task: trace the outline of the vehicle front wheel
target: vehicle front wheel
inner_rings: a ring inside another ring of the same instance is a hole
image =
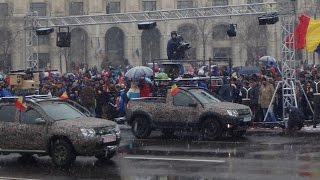
[[[142,138],[146,138],[150,136],[151,132],[151,127],[149,121],[146,117],[142,116],[136,116],[132,123],[132,132],[135,137],[140,139]]]
[[[220,124],[217,120],[211,118],[206,120],[202,123],[202,134],[204,139],[207,140],[214,140],[221,136],[222,132],[222,128]]]
[[[51,152],[50,155],[52,159],[53,162],[56,166],[63,167],[71,165],[75,161],[76,157],[75,153],[71,144],[65,140],[61,139],[58,139],[58,140],[54,142],[51,148]]]

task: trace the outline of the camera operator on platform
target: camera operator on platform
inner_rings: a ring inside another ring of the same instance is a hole
[[[183,60],[185,57],[185,51],[191,48],[190,43],[184,41],[183,37],[179,35],[178,35],[176,31],[172,31],[171,34],[171,38],[168,42],[167,47],[167,55],[169,60]]]

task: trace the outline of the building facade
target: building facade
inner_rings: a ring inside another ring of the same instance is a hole
[[[157,22],[157,28],[150,30],[138,30],[137,24],[131,23],[96,25],[77,27],[71,27],[71,33],[72,39],[70,48],[57,48],[56,43],[56,33],[46,36],[39,36],[38,44],[39,58],[39,69],[48,68],[69,71],[84,65],[101,68],[110,65],[143,65],[155,58],[167,58],[166,50],[167,42],[170,38],[170,31],[176,31],[183,36],[185,40],[191,43],[192,47],[187,53],[187,59],[196,59],[200,60],[218,57],[222,59],[232,58],[234,66],[255,65],[260,57],[266,55],[274,56],[279,60],[281,51],[280,46],[280,24],[264,26],[258,26],[257,16],[244,16],[242,17],[229,17],[205,19],[181,20]],[[25,69],[25,45],[24,18],[29,11],[36,12],[40,16],[58,16],[91,15],[145,11],[191,8],[195,7],[233,5],[252,3],[271,2],[276,0],[53,0],[0,0],[0,71],[5,71],[9,69]],[[304,12],[317,14],[317,8],[310,7],[310,1],[304,4],[302,0],[297,2],[298,13]],[[237,36],[232,38],[228,37],[226,32],[230,23],[236,23],[238,28]],[[298,53],[297,60],[301,60],[312,55],[302,51]],[[224,61],[217,61],[218,64],[227,63]],[[315,56],[316,62],[319,57]]]

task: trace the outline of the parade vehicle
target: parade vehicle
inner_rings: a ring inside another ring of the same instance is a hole
[[[174,84],[171,89],[167,91],[166,97],[155,97],[131,99],[128,103],[126,112],[128,124],[132,127],[132,131],[136,138],[147,138],[153,130],[161,130],[165,136],[172,136],[176,130],[187,129],[197,129],[202,135],[203,139],[212,140],[222,136],[224,134],[229,134],[235,137],[239,137],[244,135],[251,121],[252,113],[249,107],[245,105],[221,101],[214,93],[205,89],[198,87],[178,87]]]
[[[117,124],[114,122],[102,119],[93,118],[86,109],[72,101],[55,98],[50,96],[32,95],[33,96],[0,98],[0,154],[6,155],[12,153],[19,153],[23,156],[28,156],[37,155],[42,156],[49,155],[55,165],[62,167],[70,165],[75,161],[77,156],[94,156],[101,160],[112,158],[116,154],[120,141],[120,130]]]

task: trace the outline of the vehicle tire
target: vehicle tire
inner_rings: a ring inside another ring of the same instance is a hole
[[[150,136],[152,129],[151,131],[150,121],[146,118],[148,117],[142,116],[139,116],[135,117],[132,123],[132,132],[135,137],[139,139],[146,138]]]
[[[175,132],[175,130],[173,129],[162,129],[162,131],[161,131],[163,135],[163,136],[168,137],[173,137],[173,136]]]
[[[75,162],[76,156],[76,155],[71,144],[65,140],[61,139],[57,139],[53,144],[51,148],[50,155],[54,164],[57,166],[61,167],[65,167],[70,165]]]
[[[98,155],[95,155],[96,158],[101,161],[109,160],[115,156],[116,152],[112,152],[106,155],[108,156],[103,155],[105,154]]]
[[[241,130],[243,131],[233,131],[232,133],[232,137],[242,137],[246,132],[246,130]]]
[[[203,139],[208,140],[214,140],[221,136],[222,132],[222,128],[220,123],[216,120],[212,118],[210,118],[205,120],[204,120],[202,124],[202,131]]]

